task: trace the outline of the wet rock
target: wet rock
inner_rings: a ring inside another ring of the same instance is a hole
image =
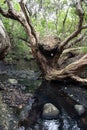
[[[85,109],[83,105],[78,105],[77,103],[74,107],[80,117],[85,111]]]
[[[0,83],[0,90],[4,90],[5,88],[4,84],[2,83]]]
[[[19,82],[15,79],[8,79],[8,82],[13,85],[15,85]]]
[[[19,130],[25,130],[25,128],[23,126],[18,129]]]
[[[48,103],[44,105],[43,109],[43,113],[42,114],[43,118],[48,119],[52,119],[57,118],[59,114],[59,110],[52,104],[50,103]]]

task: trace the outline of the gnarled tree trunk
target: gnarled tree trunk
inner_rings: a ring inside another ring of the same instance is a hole
[[[0,21],[0,59],[3,59],[7,53],[10,47],[10,41],[5,28],[1,20]]]
[[[82,4],[83,0],[77,0],[76,5],[75,5],[78,17],[79,18],[78,23],[77,29],[69,36],[63,41],[62,41],[56,37],[49,36],[45,38],[44,39],[43,41],[39,41],[39,40],[33,27],[30,20],[29,15],[24,2],[23,0],[20,0],[19,4],[20,4],[22,15],[21,14],[16,12],[13,6],[11,1],[10,0],[6,0],[8,7],[8,11],[2,10],[4,9],[0,8],[0,13],[5,17],[13,19],[19,21],[25,29],[30,39],[31,47],[33,56],[35,57],[40,68],[42,72],[45,79],[50,80],[63,80],[63,79],[68,77],[75,80],[83,83],[87,83],[87,79],[86,78],[84,79],[80,77],[80,73],[83,68],[86,67],[87,67],[87,54],[81,55],[80,54],[79,61],[76,57],[77,60],[70,62],[70,65],[69,63],[64,66],[63,67],[63,63],[67,61],[68,58],[72,58],[75,57],[76,54],[71,51],[73,49],[69,49],[69,47],[73,44],[78,42],[80,38],[79,38],[70,44],[70,41],[76,37],[80,34],[82,30],[87,28],[87,25],[83,25],[84,17],[84,12],[82,8]],[[62,56],[67,52],[68,52],[68,57],[63,59]]]

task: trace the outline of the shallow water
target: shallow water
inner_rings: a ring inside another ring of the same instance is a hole
[[[81,129],[77,126],[77,122],[71,119],[68,115],[68,113],[67,115],[65,111],[63,111],[62,114],[63,116],[61,118],[63,122],[62,123],[60,119],[54,120],[43,120],[42,123],[42,130],[79,130]],[[40,130],[40,129],[39,128],[39,130]]]
[[[40,119],[36,125],[32,128],[28,127],[26,130],[80,130],[80,129],[77,124],[77,122],[71,119],[65,111],[64,110],[62,114],[63,116],[62,115],[61,120],[60,119],[46,120],[42,120]],[[22,126],[23,127],[21,127],[17,130],[25,130],[25,127]],[[60,121],[62,120],[62,122]]]

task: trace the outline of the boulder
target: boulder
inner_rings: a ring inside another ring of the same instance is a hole
[[[85,111],[85,109],[83,105],[78,105],[77,103],[74,107],[80,117]]]
[[[1,20],[0,21],[0,59],[3,59],[7,53],[10,47],[10,41],[5,28]]]
[[[53,119],[58,118],[59,112],[59,111],[54,105],[50,103],[46,103],[43,108],[42,118],[43,117],[45,119]]]

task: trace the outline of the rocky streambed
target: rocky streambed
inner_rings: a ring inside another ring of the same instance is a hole
[[[22,63],[20,67],[15,66],[11,65],[6,65],[1,62],[0,65],[0,130],[87,130],[87,91],[86,86],[82,86],[79,84],[67,83],[66,81],[62,82],[51,82],[43,81],[39,78],[41,74],[36,67],[32,66],[32,65],[28,68]]]
[[[11,65],[5,64],[2,62],[0,62],[0,130],[17,130],[18,128],[19,121],[20,117],[20,114],[23,109],[26,109],[27,112],[28,106],[30,107],[30,102],[32,105],[32,100],[33,94],[35,90],[35,89],[39,87],[41,83],[41,80],[38,80],[39,75],[40,75],[39,71],[36,71],[36,66],[34,70],[33,65],[30,65],[32,63],[30,63],[26,65],[26,62],[19,63],[16,65]],[[27,113],[24,113],[24,117],[26,114]],[[28,69],[27,67],[29,64],[29,67]],[[19,68],[20,63],[21,65]],[[32,68],[30,67],[32,66]]]

